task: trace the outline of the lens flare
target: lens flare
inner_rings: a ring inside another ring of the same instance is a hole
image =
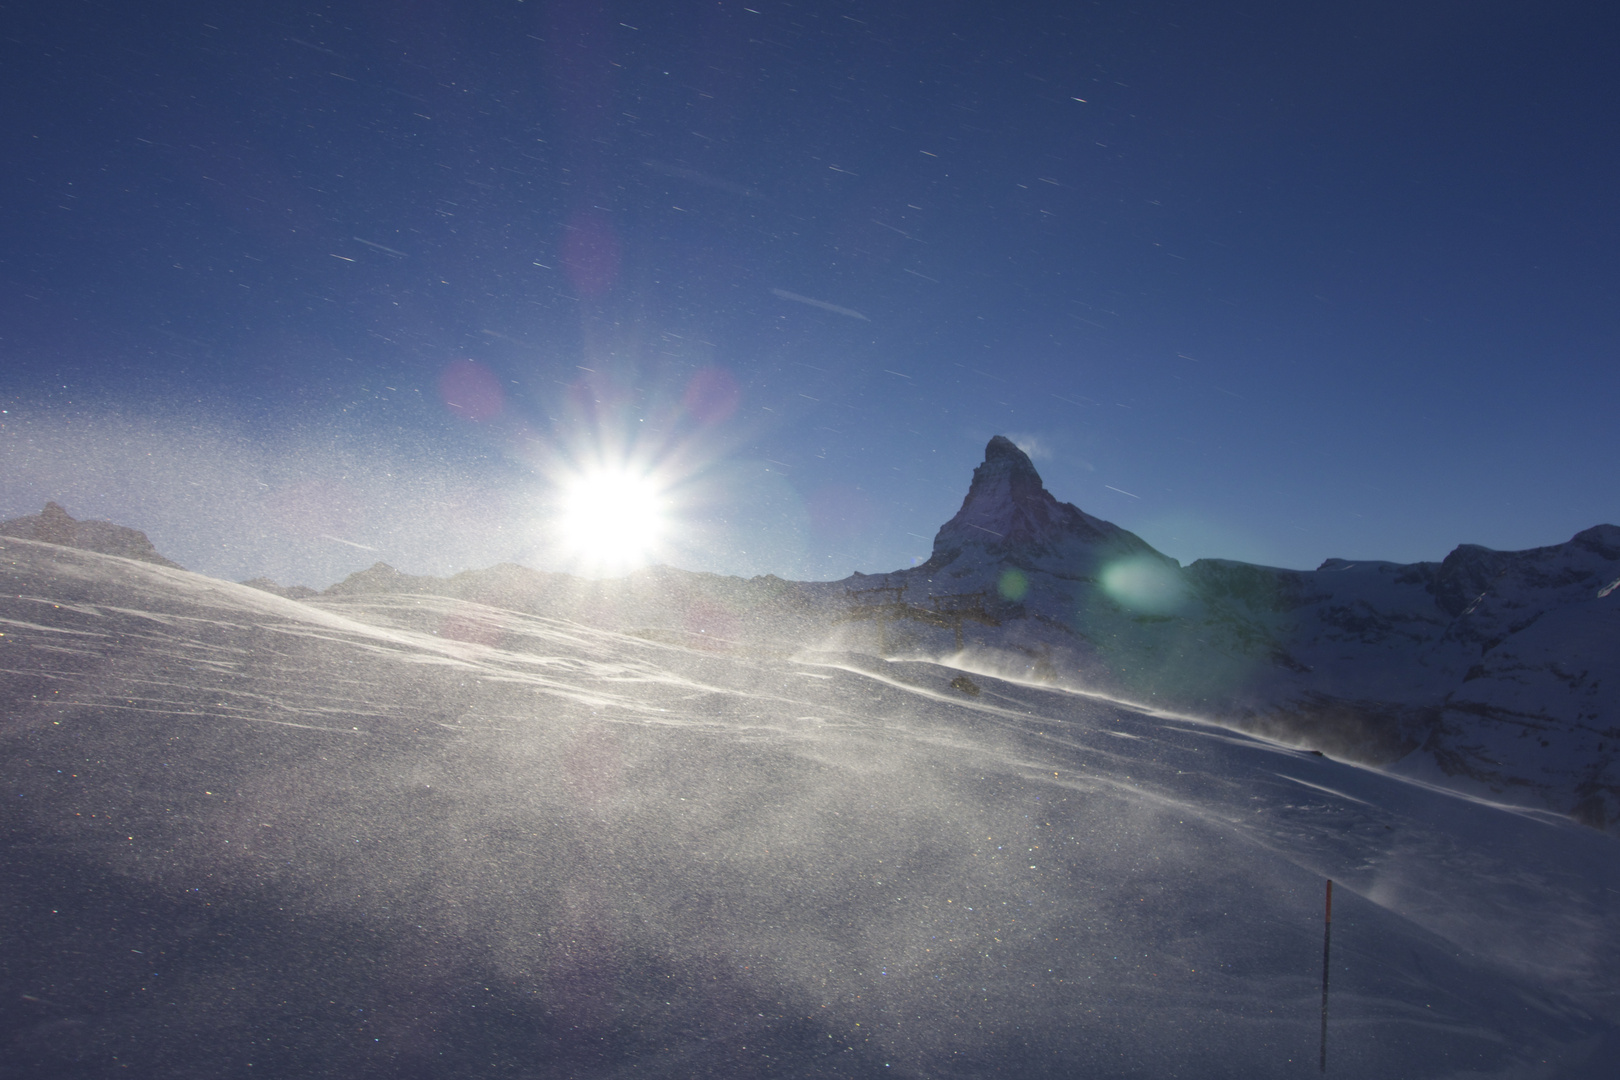
[[[1001,574],[997,584],[998,593],[1005,599],[1015,602],[1021,600],[1028,591],[1029,585],[1027,576],[1021,571],[1015,568],[1009,568]]]
[[[582,472],[565,483],[561,501],[560,532],[564,545],[576,560],[599,569],[623,569],[642,563],[657,549],[667,529],[667,499],[661,486],[652,476],[624,467],[597,467]]]
[[[1138,556],[1117,561],[1107,566],[1100,576],[1100,584],[1105,592],[1124,607],[1146,614],[1168,615],[1179,609],[1185,597],[1185,586],[1178,572],[1162,562],[1149,556]]]

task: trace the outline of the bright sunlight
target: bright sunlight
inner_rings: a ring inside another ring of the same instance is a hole
[[[651,477],[626,469],[601,468],[578,475],[565,486],[562,502],[561,530],[564,543],[577,559],[604,569],[624,568],[638,563],[656,549],[665,532],[667,501],[660,487]]]

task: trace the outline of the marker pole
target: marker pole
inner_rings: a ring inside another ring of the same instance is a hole
[[[1333,883],[1329,878],[1326,884],[1326,897],[1323,956],[1321,1020],[1320,1067],[1321,1072],[1326,1071],[1328,1018],[1330,954],[1331,942],[1331,918]]]

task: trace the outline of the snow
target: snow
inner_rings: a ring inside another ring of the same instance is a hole
[[[1339,757],[1382,766],[1508,802],[1544,808],[1620,834],[1620,668],[1620,596],[1606,586],[1620,568],[1620,527],[1597,525],[1558,545],[1513,553],[1462,544],[1440,564],[1330,559],[1313,573],[1205,559],[1183,569],[1132,534],[1057,500],[1046,490],[1028,457],[1009,440],[992,438],[959,513],[939,531],[931,559],[916,568],[855,579],[856,587],[896,589],[893,625],[844,635],[850,647],[918,657],[955,656],[954,661],[1207,717]],[[965,654],[947,630],[914,617],[941,593],[981,595],[992,627],[965,626]],[[821,598],[830,611],[840,599],[828,591]]]
[[[1502,804],[1241,734],[1169,707],[1151,710],[967,667],[742,635],[699,642],[678,623],[607,622],[584,601],[546,617],[439,594],[352,592],[302,602],[123,557],[0,538],[0,669],[4,669],[0,908],[9,913],[0,989],[7,1076],[264,1075],[1296,1076],[1317,1073],[1324,878],[1336,882],[1328,1069],[1347,1075],[1419,1077],[1608,1077],[1620,1046],[1615,971],[1620,957],[1620,863],[1613,838],[1556,814]],[[971,668],[976,697],[950,686]]]

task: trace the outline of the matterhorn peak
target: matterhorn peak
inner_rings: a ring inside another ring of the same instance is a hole
[[[937,569],[955,561],[966,549],[976,548],[998,558],[1017,563],[1051,562],[1054,558],[1064,563],[1106,547],[1108,554],[1152,552],[1152,548],[1134,534],[1084,513],[1070,503],[1060,503],[1047,491],[1029,456],[1010,439],[997,434],[987,443],[984,461],[974,471],[970,488],[959,511],[937,533],[929,564]]]

